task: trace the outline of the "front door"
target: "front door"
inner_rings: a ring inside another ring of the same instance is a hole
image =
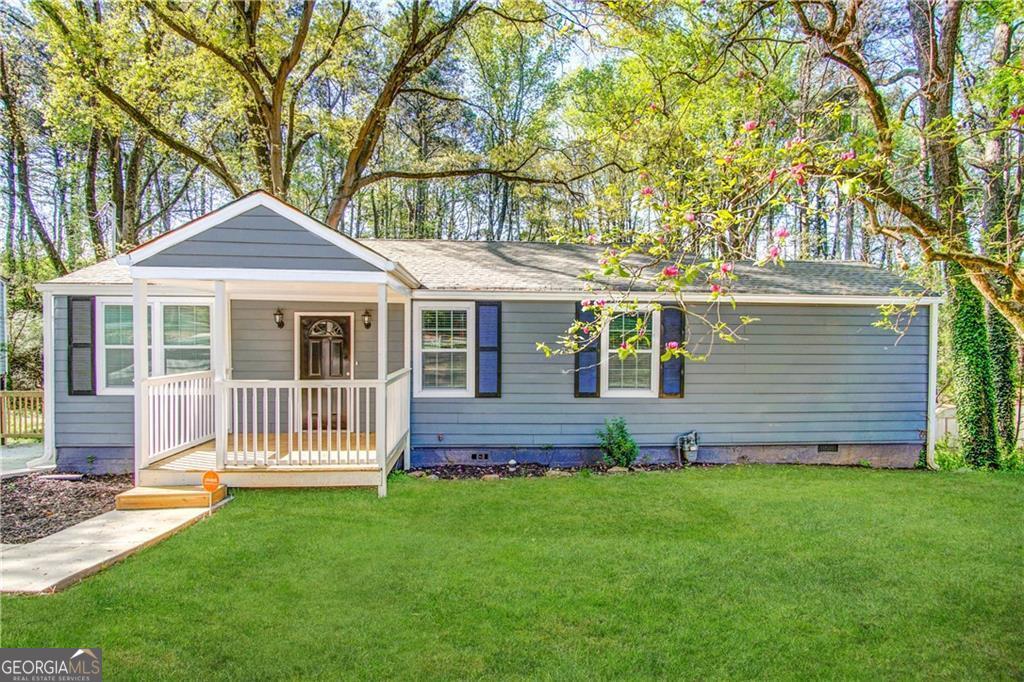
[[[352,379],[352,339],[351,318],[347,316],[299,316],[300,341],[299,380],[324,381]],[[321,406],[310,391],[302,391],[303,398],[302,413],[306,429],[318,425],[341,429],[345,429],[345,405],[332,405],[328,415],[326,403]]]

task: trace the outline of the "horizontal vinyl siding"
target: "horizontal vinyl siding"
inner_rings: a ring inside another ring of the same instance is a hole
[[[54,296],[54,380],[55,444],[57,448],[72,447],[127,447],[133,445],[133,396],[68,396],[67,350],[68,346],[68,300],[66,296]]]
[[[310,312],[355,312],[355,379],[375,379],[377,363],[376,348],[376,304],[301,303],[291,302],[235,301],[231,305],[232,323],[233,377],[237,379],[267,379],[290,380],[294,378],[293,325],[295,311]],[[68,396],[67,384],[67,296],[56,296],[54,301],[55,393],[55,434],[57,447],[133,447],[133,396]],[[389,304],[389,368],[401,368],[403,359],[403,312],[401,304]],[[364,329],[360,317],[364,309],[370,309],[374,322],[370,330]],[[279,308],[285,313],[285,327],[279,330],[273,322],[273,312]]]
[[[294,380],[294,325],[296,312],[322,313],[333,312],[354,314],[353,334],[354,338],[353,379],[377,379],[377,303],[351,303],[276,301],[237,301],[231,302],[232,378],[239,380],[261,379],[280,380]],[[389,304],[388,336],[389,340],[388,358],[389,372],[402,367],[404,309],[401,304]],[[278,329],[273,319],[273,313],[280,308],[284,314],[284,328]],[[363,310],[371,311],[372,321],[370,330],[364,328],[361,318]]]
[[[272,380],[294,380],[294,333],[295,313],[354,313],[353,330],[354,340],[353,379],[377,379],[377,303],[351,303],[275,301],[233,301],[231,305],[232,331],[232,378],[239,380],[267,379]],[[388,371],[403,367],[403,333],[404,313],[402,304],[388,304]],[[284,314],[285,326],[279,330],[273,320],[273,312],[280,308]],[[371,329],[365,329],[361,320],[362,312],[369,309],[372,318]],[[262,401],[257,401],[257,421],[262,425]],[[281,406],[281,423],[287,423],[287,410]],[[370,429],[376,421],[370,412]]]
[[[228,220],[144,260],[139,265],[170,267],[283,269],[329,271],[377,271],[376,267],[269,210],[259,207]]]
[[[594,433],[606,417],[623,416],[642,445],[672,445],[679,433],[696,429],[705,444],[844,443],[918,443],[925,427],[927,380],[927,310],[922,308],[904,337],[872,326],[879,314],[873,306],[748,305],[736,313],[760,318],[745,331],[746,340],[732,345],[717,339],[707,362],[686,361],[684,399],[573,397],[573,357],[546,358],[534,348],[539,340],[554,345],[574,316],[571,302],[503,302],[502,397],[498,399],[413,399],[413,446],[594,446]],[[706,331],[700,321],[688,319],[691,343],[701,348]]]

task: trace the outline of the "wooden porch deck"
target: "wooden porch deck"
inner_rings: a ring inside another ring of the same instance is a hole
[[[238,437],[239,450],[234,450],[235,434],[229,434],[224,467],[219,472],[222,482],[230,486],[252,487],[376,486],[380,479],[380,470],[376,458],[376,433],[363,434],[357,443],[355,435],[342,431],[333,433],[332,444],[314,436],[310,445],[305,437],[300,441],[299,434],[281,435],[279,448],[275,434],[249,434],[249,438]],[[140,470],[140,486],[171,485],[199,485],[203,472],[217,470],[215,441],[211,439],[153,463]]]

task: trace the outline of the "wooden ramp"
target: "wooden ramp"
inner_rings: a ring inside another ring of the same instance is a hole
[[[136,487],[117,495],[115,499],[116,509],[122,510],[162,509],[175,508],[206,508],[216,504],[225,498],[227,489],[222,483],[212,495],[201,486]]]

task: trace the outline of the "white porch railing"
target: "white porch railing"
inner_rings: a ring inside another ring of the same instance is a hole
[[[386,380],[385,410],[386,452],[389,463],[396,452],[405,446],[410,427],[411,369],[403,369],[390,374]]]
[[[292,380],[229,380],[214,382],[211,371],[151,378],[143,382],[144,461],[145,465],[207,442],[210,450],[216,450],[215,390],[220,391],[224,413],[221,439],[224,456],[224,468],[325,468],[356,465],[390,468],[407,445],[410,423],[411,370],[405,369],[391,373],[385,380],[300,381]]]
[[[328,467],[334,465],[376,465],[376,395],[380,382],[368,380],[314,381],[230,380],[223,383],[227,392],[228,428],[225,461],[226,467]]]
[[[213,373],[209,371],[189,373],[148,378],[142,382],[143,398],[144,460],[147,464],[210,440],[214,435],[214,412]]]

